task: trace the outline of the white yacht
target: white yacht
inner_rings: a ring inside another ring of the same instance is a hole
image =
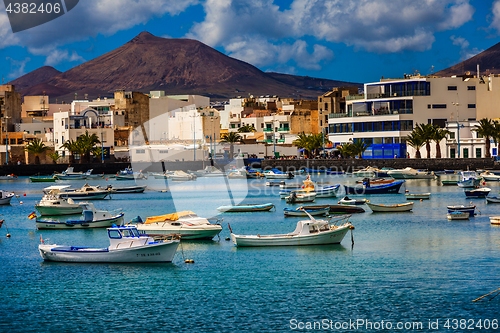
[[[61,191],[68,189],[72,185],[54,185],[44,189],[44,195],[41,200],[35,205],[35,209],[39,212],[41,216],[54,216],[61,215],[82,214],[83,209],[80,205],[76,203],[70,198],[61,198],[60,195]]]

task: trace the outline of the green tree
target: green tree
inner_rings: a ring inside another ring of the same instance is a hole
[[[228,132],[230,133],[226,133],[222,134],[220,143],[221,142],[225,143],[229,143],[230,145],[230,158],[233,158],[234,154],[234,143],[241,142],[242,138],[241,137],[238,133],[234,132]]]
[[[355,153],[352,146],[352,143],[348,142],[350,143],[344,143],[341,145],[337,145],[337,147],[336,147],[343,158],[349,158],[355,156]]]
[[[494,121],[493,123],[490,119],[484,118],[480,120],[479,119],[479,124],[478,126],[477,124],[475,129],[473,129],[478,135],[482,136],[485,140],[485,155],[486,159],[491,157],[490,150],[490,139],[496,135]]]
[[[310,140],[307,135],[303,132],[299,134],[298,133],[298,138],[293,141],[292,144],[296,146],[300,149],[304,149],[306,153],[306,157],[309,158],[312,151],[311,141]]]
[[[447,138],[445,137],[451,133],[451,132],[445,129],[441,128],[437,126],[433,126],[432,139],[435,143],[436,151],[436,158],[441,158],[441,152],[440,143],[443,139]]]
[[[90,154],[92,150],[96,145],[101,143],[101,142],[98,137],[98,136],[94,133],[90,135],[89,134],[87,130],[86,133],[81,135],[77,138],[77,144],[79,152],[81,156],[80,161],[80,163],[86,162],[90,162]]]
[[[40,164],[40,160],[39,155],[45,152],[51,148],[47,146],[39,139],[35,139],[27,144],[25,148],[25,152],[26,150],[27,152],[35,155],[35,164]]]
[[[254,126],[252,125],[245,125],[241,127],[238,130],[239,133],[244,133],[255,132],[256,130]]]
[[[74,154],[78,153],[78,151],[77,142],[72,140],[67,140],[61,145],[60,149],[61,148],[67,149],[70,154],[69,159],[69,163],[74,163],[75,161]]]
[[[417,131],[413,130],[408,136],[407,140],[406,142],[412,147],[416,150],[415,157],[416,158],[421,158],[420,148],[425,144],[425,142],[423,138]]]
[[[421,138],[423,141],[425,145],[427,153],[427,158],[430,159],[431,157],[431,142],[433,141],[433,137],[434,127],[432,124],[425,124],[421,123],[423,124],[417,124],[414,130]]]
[[[361,160],[362,156],[362,155],[370,146],[372,144],[362,139],[357,139],[350,144],[351,146],[351,150],[354,155],[354,156],[358,156]]]
[[[57,162],[62,156],[56,151],[48,155],[50,159],[51,158],[53,160],[54,164],[57,164]]]

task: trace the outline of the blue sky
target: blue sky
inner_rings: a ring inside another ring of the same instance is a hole
[[[425,75],[449,67],[500,42],[500,0],[296,0],[290,1],[254,0],[82,0],[74,9],[56,20],[22,32],[12,33],[3,2],[0,2],[0,75],[7,81],[45,65],[49,65],[64,71],[119,47],[143,31],[166,38],[191,38],[199,40],[228,55],[250,63],[263,70],[364,83],[378,81],[381,77],[396,78],[415,71]]]

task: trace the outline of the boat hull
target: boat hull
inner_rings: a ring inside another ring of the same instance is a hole
[[[395,181],[395,182],[388,184],[377,186],[367,187],[355,186],[355,187],[344,185],[345,190],[346,194],[375,194],[394,193],[398,193],[402,185],[406,181]]]
[[[486,197],[487,202],[490,203],[500,203],[500,197]]]
[[[450,220],[469,220],[469,213],[466,212],[456,211],[447,214],[447,219]]]
[[[431,193],[424,193],[420,194],[405,194],[406,199],[409,200],[426,200],[430,199],[430,197]]]
[[[284,215],[287,216],[295,216],[306,217],[308,216],[304,210],[298,210],[294,209],[284,208]],[[320,209],[306,209],[307,213],[312,216],[318,216],[325,215],[329,213],[329,208],[324,208]]]
[[[123,218],[124,214],[122,213],[118,215],[109,219],[94,221],[73,221],[69,222],[59,221],[49,221],[37,220],[36,223],[38,230],[57,229],[78,229],[101,228],[110,227],[114,224],[117,225],[121,225],[123,222]]]
[[[455,212],[456,211],[465,212],[469,213],[469,216],[472,217],[475,215],[475,206],[447,206],[448,212],[449,213]]]
[[[173,234],[180,235],[181,240],[201,240],[205,239],[210,240],[219,234],[222,230],[222,226],[218,225],[212,225],[211,227],[197,228],[196,227],[188,228],[185,225],[181,228],[166,228],[161,226],[165,223],[152,223],[147,225],[138,225],[137,227],[138,231],[142,234],[146,234],[152,236],[160,235],[164,236]]]
[[[114,194],[134,193],[143,193],[145,190],[147,186],[145,185],[143,186],[137,186],[125,187],[111,188],[111,193]]]
[[[362,208],[357,206],[345,205],[313,205],[311,206],[303,206],[304,209],[315,209],[324,208],[328,207],[329,211],[329,213],[334,214],[345,214],[362,213],[366,211]]]
[[[467,179],[469,180],[459,181],[458,180],[457,185],[462,188],[474,188],[480,186],[481,180],[479,179]]]
[[[99,200],[104,199],[109,195],[109,191],[101,191],[99,192],[92,192],[84,193],[86,192],[78,193],[71,193],[65,192],[67,193],[61,193],[60,196],[62,198],[69,198],[79,200]]]
[[[344,225],[332,230],[312,235],[277,235],[261,236],[257,235],[248,236],[231,234],[231,238],[234,244],[239,247],[257,247],[280,246],[301,246],[318,245],[339,244],[343,239],[349,230],[350,225]]]
[[[50,178],[41,178],[33,177],[29,177],[31,182],[35,183],[38,182],[56,182],[57,179],[52,177]]]
[[[267,203],[269,204],[255,205],[241,205],[225,206],[221,206],[217,208],[218,211],[225,212],[246,212],[265,211],[269,211],[273,208],[276,207],[271,203]]]
[[[86,263],[131,263],[154,262],[172,262],[176,251],[179,244],[179,240],[173,240],[167,242],[148,244],[131,248],[113,249],[106,248],[102,249],[97,248],[95,249],[86,248],[88,249],[69,247],[58,247],[55,245],[39,245],[39,251],[42,258],[47,261]]]
[[[10,204],[13,197],[14,196],[8,196],[10,197],[2,198],[0,200],[0,205],[8,205]]]
[[[413,202],[403,204],[395,205],[376,205],[369,202],[367,202],[367,204],[373,212],[404,212],[411,211],[413,208]]]
[[[80,214],[83,212],[83,208],[79,205],[64,207],[46,206],[36,205],[35,208],[40,214],[42,216],[52,216],[65,215]]]

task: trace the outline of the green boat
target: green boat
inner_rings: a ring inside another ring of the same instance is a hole
[[[442,185],[445,186],[451,186],[455,185],[456,186],[458,182],[457,180],[441,180]]]
[[[31,182],[55,182],[56,180],[56,178],[52,177],[29,177]]]

